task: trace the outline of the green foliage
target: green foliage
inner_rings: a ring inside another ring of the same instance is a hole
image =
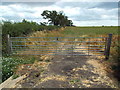
[[[31,33],[35,31],[38,31],[49,30],[47,31],[51,30],[55,30],[61,28],[58,26],[47,26],[42,24],[40,25],[35,22],[30,21],[32,22],[30,22],[24,19],[23,20],[22,22],[14,22],[14,23],[7,21],[3,21],[2,28],[2,46],[3,44],[2,52],[4,56],[6,56],[8,52],[7,51],[7,34],[8,34],[12,37],[24,36]]]
[[[35,60],[35,58],[27,59],[28,60],[16,57],[5,57],[7,58],[3,57],[2,60],[2,81],[4,81],[12,75],[13,75],[13,74],[17,68],[17,66],[21,65],[22,64],[33,64]]]
[[[9,34],[9,35],[14,37],[15,36],[27,35],[29,33],[38,29],[38,24],[35,22],[29,22],[24,19],[22,22],[16,22],[18,23],[14,22],[16,23],[12,23],[8,21],[4,21],[2,27],[3,32],[1,33],[4,35]]]
[[[13,23],[8,21],[3,21],[2,28],[2,32],[3,30],[2,34],[3,36],[7,34],[8,34],[13,37],[18,36],[22,36],[26,35],[35,31],[50,30],[57,29],[61,27],[55,26],[47,26],[42,24],[42,25],[37,24],[39,23],[34,22],[30,22],[24,19],[23,20],[22,22],[17,22]]]
[[[19,77],[19,75],[15,74],[13,74],[12,79],[15,79]]]
[[[44,13],[40,14],[42,15],[44,19],[48,19],[48,22],[50,22],[50,24],[54,24],[56,26],[72,26],[73,24],[74,23],[70,20],[67,19],[69,18],[62,13],[64,12],[59,12],[52,10],[54,11],[50,11],[46,10],[42,12]]]

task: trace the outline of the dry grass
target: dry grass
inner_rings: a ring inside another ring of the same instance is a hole
[[[49,54],[53,54],[56,51],[58,46],[62,48],[63,45],[69,45],[67,44],[71,45],[74,43],[70,42],[72,43],[68,42],[67,43],[59,42],[31,42],[33,41],[55,41],[56,39],[57,38],[52,39],[48,38],[27,38],[26,41],[30,41],[30,42],[26,42],[25,45],[49,45],[47,46],[41,46],[41,48],[38,48],[38,46],[28,46],[29,50],[27,51],[22,51],[21,53],[21,51],[18,53],[23,54],[25,53],[30,54],[45,54],[47,55],[42,55],[42,59],[46,59],[51,58],[51,55]],[[58,31],[38,31],[33,33],[27,36],[30,37],[71,37],[71,36],[63,34],[62,33],[64,30],[64,28],[62,28]],[[106,43],[106,42],[105,38],[93,38],[87,39],[89,38],[78,39],[80,38],[74,39],[69,39],[65,38],[63,39],[59,39],[59,41],[104,41],[104,43],[97,42],[85,43],[75,43],[73,44],[79,45],[105,45]],[[118,35],[113,35],[112,41],[111,54],[111,55],[115,54],[113,55],[117,54],[116,49],[117,45],[118,45],[117,41],[118,39]],[[90,46],[85,48],[89,48],[89,50],[95,50],[104,51],[104,46],[103,47],[97,46]],[[107,35],[83,35],[80,37],[107,37]],[[31,51],[30,49],[41,50],[39,51]],[[96,51],[92,51],[93,54],[97,54]],[[98,49],[92,49],[94,48],[100,48]],[[39,49],[34,49],[37,48]],[[40,51],[43,50],[45,51]]]
[[[55,51],[59,48],[57,47],[62,48],[63,45],[73,44],[70,42],[65,43],[63,42],[43,42],[46,41],[56,41],[57,38],[48,38],[51,37],[67,37],[62,34],[59,32],[63,31],[63,28],[62,28],[58,31],[53,31],[55,30],[51,31],[38,31],[31,34],[26,37],[47,37],[45,38],[26,38],[25,41],[31,41],[29,42],[25,42],[24,45],[46,45],[44,46],[39,46],[41,47],[35,46],[27,46],[27,48],[30,48],[26,51],[18,51],[19,54],[24,54],[22,55],[27,54],[46,54],[44,55],[37,55],[41,57],[41,59],[46,59],[44,60],[51,58],[51,55],[49,54],[56,54],[53,52],[57,52]],[[63,39],[59,38],[59,41],[71,41],[74,39],[61,38]],[[31,51],[31,49],[37,50],[41,50],[39,51]],[[32,42],[34,41],[42,41],[40,42]]]
[[[40,79],[41,84],[42,83],[49,80],[57,80],[62,81],[66,81],[66,77],[65,76],[57,75],[50,75],[50,76],[43,78]]]

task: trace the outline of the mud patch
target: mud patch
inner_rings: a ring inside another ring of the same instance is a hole
[[[70,88],[69,83],[64,81],[54,80],[49,80],[35,87],[36,88]]]

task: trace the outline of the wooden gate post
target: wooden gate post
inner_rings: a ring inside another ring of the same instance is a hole
[[[110,48],[112,39],[112,34],[109,34],[108,37],[106,47],[105,54],[105,58],[106,60],[109,59],[110,52]]]
[[[10,39],[10,35],[8,33],[7,38],[7,45],[8,55],[12,54],[11,53],[11,48]]]

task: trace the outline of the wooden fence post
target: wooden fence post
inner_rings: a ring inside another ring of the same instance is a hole
[[[105,54],[105,58],[106,60],[109,59],[110,52],[110,48],[112,39],[112,34],[109,34],[108,37],[106,47]]]
[[[10,35],[8,33],[7,38],[7,43],[8,55],[12,54],[11,53],[11,46],[10,39]]]

